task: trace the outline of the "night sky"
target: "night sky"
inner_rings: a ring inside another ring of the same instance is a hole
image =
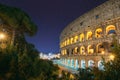
[[[59,52],[59,38],[60,34],[64,28],[65,27],[71,22],[78,17],[87,12],[93,8],[108,0],[0,0],[0,3],[20,8],[29,14],[29,15],[32,19],[32,21],[36,23],[38,27],[38,31],[36,35],[33,37],[28,37],[26,38],[28,42],[33,43],[40,52],[50,53],[49,52],[55,53]]]

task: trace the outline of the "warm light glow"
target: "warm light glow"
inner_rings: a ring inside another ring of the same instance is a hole
[[[90,31],[88,32],[87,33],[87,40],[91,40],[92,38],[92,32]]]
[[[97,29],[96,29],[95,33],[95,37],[99,38],[100,37],[101,37],[102,30],[103,29],[99,28]]]
[[[83,46],[80,47],[80,52],[81,54],[85,54],[85,47]]]
[[[80,40],[81,42],[84,41],[84,34],[82,34],[84,33],[80,34]]]
[[[75,36],[74,39],[75,44],[78,40],[78,36]]]
[[[75,53],[77,53],[78,49],[78,47],[75,47]]]
[[[110,60],[114,60],[115,56],[113,55],[111,55],[109,56]]]
[[[106,27],[106,34],[110,33],[108,32],[112,30],[116,30],[116,29],[114,25],[110,25]]]
[[[102,51],[101,54],[104,54],[106,52]]]
[[[4,39],[5,38],[5,34],[1,33],[0,34],[0,39]]]
[[[88,54],[90,54],[94,53],[94,50],[91,45],[88,45]]]
[[[67,41],[65,39],[65,47],[67,45]]]
[[[67,39],[67,45],[71,44],[70,43],[69,39]]]
[[[73,42],[73,38],[70,39],[71,45]]]

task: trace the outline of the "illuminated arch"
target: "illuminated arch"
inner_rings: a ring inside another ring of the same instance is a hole
[[[101,70],[105,69],[104,68],[103,61],[101,60],[99,61],[98,62],[98,68]]]
[[[90,54],[94,53],[94,50],[92,45],[88,45],[87,50],[88,50],[88,54]]]
[[[74,49],[74,53],[77,54],[78,52],[78,47],[75,47]]]
[[[75,68],[78,69],[79,68],[79,64],[77,58],[75,61]]]
[[[70,64],[70,59],[68,59],[68,66],[70,66],[71,62]]]
[[[102,35],[102,30],[103,29],[100,28],[96,29],[95,34],[95,36],[96,38],[100,38]]]
[[[92,32],[90,31],[88,32],[87,33],[87,40],[91,40],[92,38]]]
[[[69,45],[70,44],[70,40],[68,38],[67,40],[67,45]]]
[[[67,53],[67,50],[65,48],[63,51],[64,55],[68,54]]]
[[[71,59],[71,67],[74,67],[74,61],[75,60]]]
[[[80,54],[84,54],[83,55],[85,54],[85,48],[86,47],[82,46],[80,48]]]
[[[74,40],[73,38],[70,38],[70,43],[73,44]]]
[[[67,41],[65,39],[64,45],[65,43],[65,47],[67,45]]]
[[[94,66],[94,61],[93,60],[89,60],[88,63],[88,67],[94,67],[95,65]]]
[[[74,38],[74,42],[75,44],[78,40],[78,36],[75,36]]]
[[[81,68],[85,68],[84,69],[86,68],[85,60],[81,60]]]
[[[116,27],[114,25],[110,25],[106,27],[106,33],[107,35],[111,34],[115,34],[116,32],[115,33]]]
[[[103,55],[105,50],[103,44],[103,43],[98,43],[96,47],[96,52],[98,53],[102,53]]]
[[[81,42],[84,41],[84,34],[82,32],[80,35],[80,40]]]

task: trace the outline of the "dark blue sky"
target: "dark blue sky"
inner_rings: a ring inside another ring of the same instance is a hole
[[[38,30],[37,34],[33,37],[27,37],[27,39],[29,42],[34,44],[39,51],[49,53],[49,52],[53,52],[54,53],[59,52],[59,37],[61,32],[64,28],[67,25],[75,19],[83,14],[88,11],[104,2],[108,0],[0,0],[0,3],[6,4],[12,6],[20,8],[29,14],[33,21],[37,24],[38,28]]]

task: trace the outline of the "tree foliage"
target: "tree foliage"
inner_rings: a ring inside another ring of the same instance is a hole
[[[4,50],[0,48],[0,80],[53,80],[58,78],[58,69],[59,69],[57,65],[54,65],[51,61],[45,60],[41,60],[39,57],[39,52],[35,47],[34,45],[27,42],[25,38],[25,34],[32,35],[34,35],[35,34],[37,30],[37,26],[33,23],[30,17],[25,12],[18,8],[8,6],[1,4],[0,5],[0,19],[2,19],[2,24],[8,26],[3,26],[3,27],[9,35],[11,38],[10,40],[12,45],[8,46]]]

